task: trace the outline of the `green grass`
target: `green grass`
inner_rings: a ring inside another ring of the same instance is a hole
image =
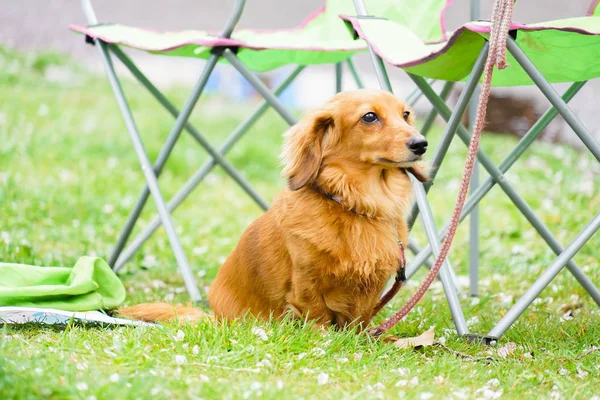
[[[475,357],[491,356],[492,361],[470,360],[437,346],[407,351],[348,332],[328,332],[323,335],[292,321],[263,323],[251,320],[225,325],[206,323],[148,329],[69,326],[65,329],[36,326],[0,326],[0,398],[95,398],[99,399],[244,398],[470,398],[590,398],[598,393],[600,352],[585,353],[600,338],[599,310],[568,273],[563,272],[494,348],[470,344],[457,337],[438,282],[422,302],[392,333],[403,336],[415,335],[432,326],[448,347]],[[81,255],[92,254],[107,257],[144,180],[108,84],[101,76],[93,76],[54,55],[16,54],[2,49],[0,55],[0,255],[1,261],[45,265],[72,265]],[[461,301],[472,331],[485,334],[555,257],[497,187],[481,205],[481,297],[473,300],[463,292]],[[563,147],[537,143],[507,176],[561,242],[566,245],[600,206],[598,164],[588,155]],[[248,223],[262,211],[217,168],[173,216],[202,291],[206,291],[221,264]],[[128,291],[128,304],[150,301],[187,302],[187,298],[164,232],[160,229],[125,268],[121,276]],[[269,201],[283,188],[278,157],[285,124],[270,111],[228,156]],[[155,156],[174,122],[143,89],[128,80],[124,85],[151,158]],[[191,121],[217,145],[253,108],[247,104],[231,104],[220,97],[201,100]],[[439,227],[445,222],[452,208],[465,155],[464,146],[454,143],[430,196]],[[208,158],[188,136],[183,136],[159,181],[167,198]],[[600,285],[600,239],[597,234],[576,258],[577,263]],[[467,274],[468,238],[466,226],[460,228],[451,253],[451,261],[461,277]],[[513,136],[485,135],[482,146],[498,162],[516,142]],[[390,315],[417,287],[413,282],[376,321]],[[60,84],[46,78],[49,67],[61,68],[69,74],[68,82]],[[167,94],[181,105],[190,88],[175,88]],[[572,319],[563,319],[562,306],[581,302]],[[152,219],[154,208],[150,202],[144,211],[140,227]],[[516,343],[516,349],[505,357],[501,356],[507,343]],[[414,236],[423,244],[423,233],[417,228]],[[434,149],[440,128],[431,137]]]

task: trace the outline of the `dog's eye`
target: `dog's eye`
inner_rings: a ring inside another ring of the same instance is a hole
[[[378,116],[374,113],[373,112],[369,112],[364,115],[363,115],[361,119],[364,123],[369,124],[371,124],[379,120]]]
[[[405,121],[408,121],[409,115],[410,117],[410,113],[409,111],[405,111],[403,114],[403,117]]]

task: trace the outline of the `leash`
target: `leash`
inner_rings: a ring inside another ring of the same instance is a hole
[[[509,33],[513,9],[513,0],[495,0],[491,21],[491,28],[489,42],[489,50],[484,71],[484,78],[481,88],[473,130],[473,134],[468,149],[468,153],[455,206],[452,215],[448,231],[434,264],[416,293],[407,301],[401,309],[375,329],[370,331],[372,335],[379,336],[393,327],[409,313],[422,298],[438,274],[451,246],[459,224],[459,220],[467,194],[479,146],[481,135],[485,122],[488,101],[491,89],[491,83],[494,66],[500,69],[506,68],[506,43]],[[396,287],[396,281],[393,287],[384,295],[374,309],[373,316],[396,294],[402,285],[402,282]],[[404,251],[402,247],[402,259],[404,256]]]

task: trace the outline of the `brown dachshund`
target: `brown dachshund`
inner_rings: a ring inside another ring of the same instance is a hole
[[[209,291],[209,302],[217,318],[230,320],[249,314],[265,318],[272,316],[278,318],[290,313],[299,318],[315,319],[319,325],[343,327],[359,325],[364,328],[371,319],[373,310],[388,280],[396,273],[399,266],[398,240],[406,243],[408,232],[405,219],[412,203],[412,187],[407,171],[423,182],[428,178],[426,168],[420,161],[427,148],[427,140],[412,126],[414,117],[409,107],[389,93],[372,90],[359,90],[339,93],[321,108],[307,115],[287,132],[283,158],[285,166],[283,173],[290,184],[275,201],[270,209],[247,228],[236,247],[219,271]],[[194,319],[202,314],[193,309],[157,304],[145,304],[123,309],[121,315],[149,321],[165,320],[177,317]]]

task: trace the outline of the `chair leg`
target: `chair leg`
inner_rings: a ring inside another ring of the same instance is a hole
[[[409,238],[409,241],[408,248],[412,253],[416,255],[421,254],[422,250],[412,238]],[[428,257],[423,263],[430,270],[433,266]]]
[[[550,107],[521,139],[515,147],[497,167],[504,175],[510,168],[530,146],[543,131],[558,114],[556,108]],[[492,177],[488,177],[484,183],[479,186],[475,192],[471,194],[464,206],[462,212],[460,219],[461,222],[469,215],[472,210],[491,189],[496,183]],[[425,261],[432,255],[430,246],[424,246],[414,260],[407,268],[407,276],[411,276],[419,267]],[[586,82],[579,82],[572,84],[562,97],[568,103],[579,91],[584,86]],[[443,238],[447,231],[448,225],[446,225],[439,235]]]
[[[474,206],[469,218],[469,290],[471,296],[478,296],[479,264],[479,205]],[[469,128],[472,133],[474,124],[476,118],[479,94],[479,88],[476,89],[469,105]],[[476,191],[480,183],[480,170],[478,161],[475,159],[470,185],[470,197]]]
[[[563,251],[547,269],[504,316],[489,333],[488,336],[500,338],[506,331],[531,304],[549,284],[565,266],[566,263],[573,258],[586,242],[597,232],[600,227],[600,213],[598,213],[590,222]]]
[[[358,89],[362,89],[364,86],[362,81],[357,71],[353,61],[350,57],[347,61],[347,64],[349,69],[358,88]]]
[[[170,132],[166,141],[159,153],[152,169],[153,174],[157,177],[161,174],[162,170],[176,143],[211,74],[218,60],[219,56],[213,54],[208,61],[182,110],[178,115],[175,124]],[[128,218],[125,225],[109,258],[109,265],[113,267],[128,239],[143,209],[150,194],[149,186],[145,185]]]
[[[535,214],[531,208],[506,179],[504,175],[485,153],[480,149],[477,154],[480,163],[486,170],[540,235],[556,255],[562,253],[563,249],[561,245],[539,218]],[[590,295],[599,306],[600,304],[600,292],[586,275],[576,264],[572,259],[566,264],[569,270]],[[441,116],[447,121],[451,118],[452,113],[446,104],[433,91],[432,94],[425,93],[429,100],[438,110]],[[459,137],[464,143],[468,145],[471,136],[463,124],[459,124],[457,133]],[[556,108],[560,113],[560,107]]]
[[[223,55],[234,67],[257,91],[289,125],[294,125],[297,121],[295,117],[285,108],[281,102],[265,84],[251,71],[244,65],[230,49],[226,49],[223,53]]]
[[[425,137],[433,125],[438,114],[436,109],[433,107],[427,116],[423,125],[420,131]],[[446,101],[450,94],[454,86],[454,82],[447,81],[449,82],[445,82],[444,86],[439,96],[445,101]]]
[[[164,226],[187,290],[193,302],[200,302],[202,298],[194,277],[176,232],[174,226],[159,188],[156,176],[146,153],[135,123],[117,76],[114,70],[106,44],[98,40],[94,40],[98,48],[111,86],[124,120],[147,183]]]
[[[199,169],[192,176],[173,197],[167,204],[167,209],[172,213],[201,182],[205,177],[217,164],[215,159],[211,158]],[[118,271],[133,255],[158,228],[161,224],[161,219],[155,216],[144,228],[138,236],[134,238],[121,254],[114,265],[114,270]],[[224,157],[237,142],[256,122],[266,111],[269,107],[269,103],[265,99],[260,106],[245,120],[239,125],[225,141],[219,151]],[[303,66],[299,66],[281,83],[274,93],[278,96],[292,83],[304,68]]]
[[[454,282],[452,282],[452,277],[451,273],[452,269],[447,258],[440,270],[439,277],[442,283],[448,304],[459,336],[462,336],[469,333],[468,329],[458,296]],[[436,258],[441,246],[437,229],[435,224],[423,185],[415,179],[412,179],[415,192],[415,197],[421,211],[420,215],[422,223],[425,229],[426,234],[434,250],[434,254]]]
[[[342,66],[344,65],[340,62],[335,64],[335,93],[340,93],[342,90],[343,70]]]

